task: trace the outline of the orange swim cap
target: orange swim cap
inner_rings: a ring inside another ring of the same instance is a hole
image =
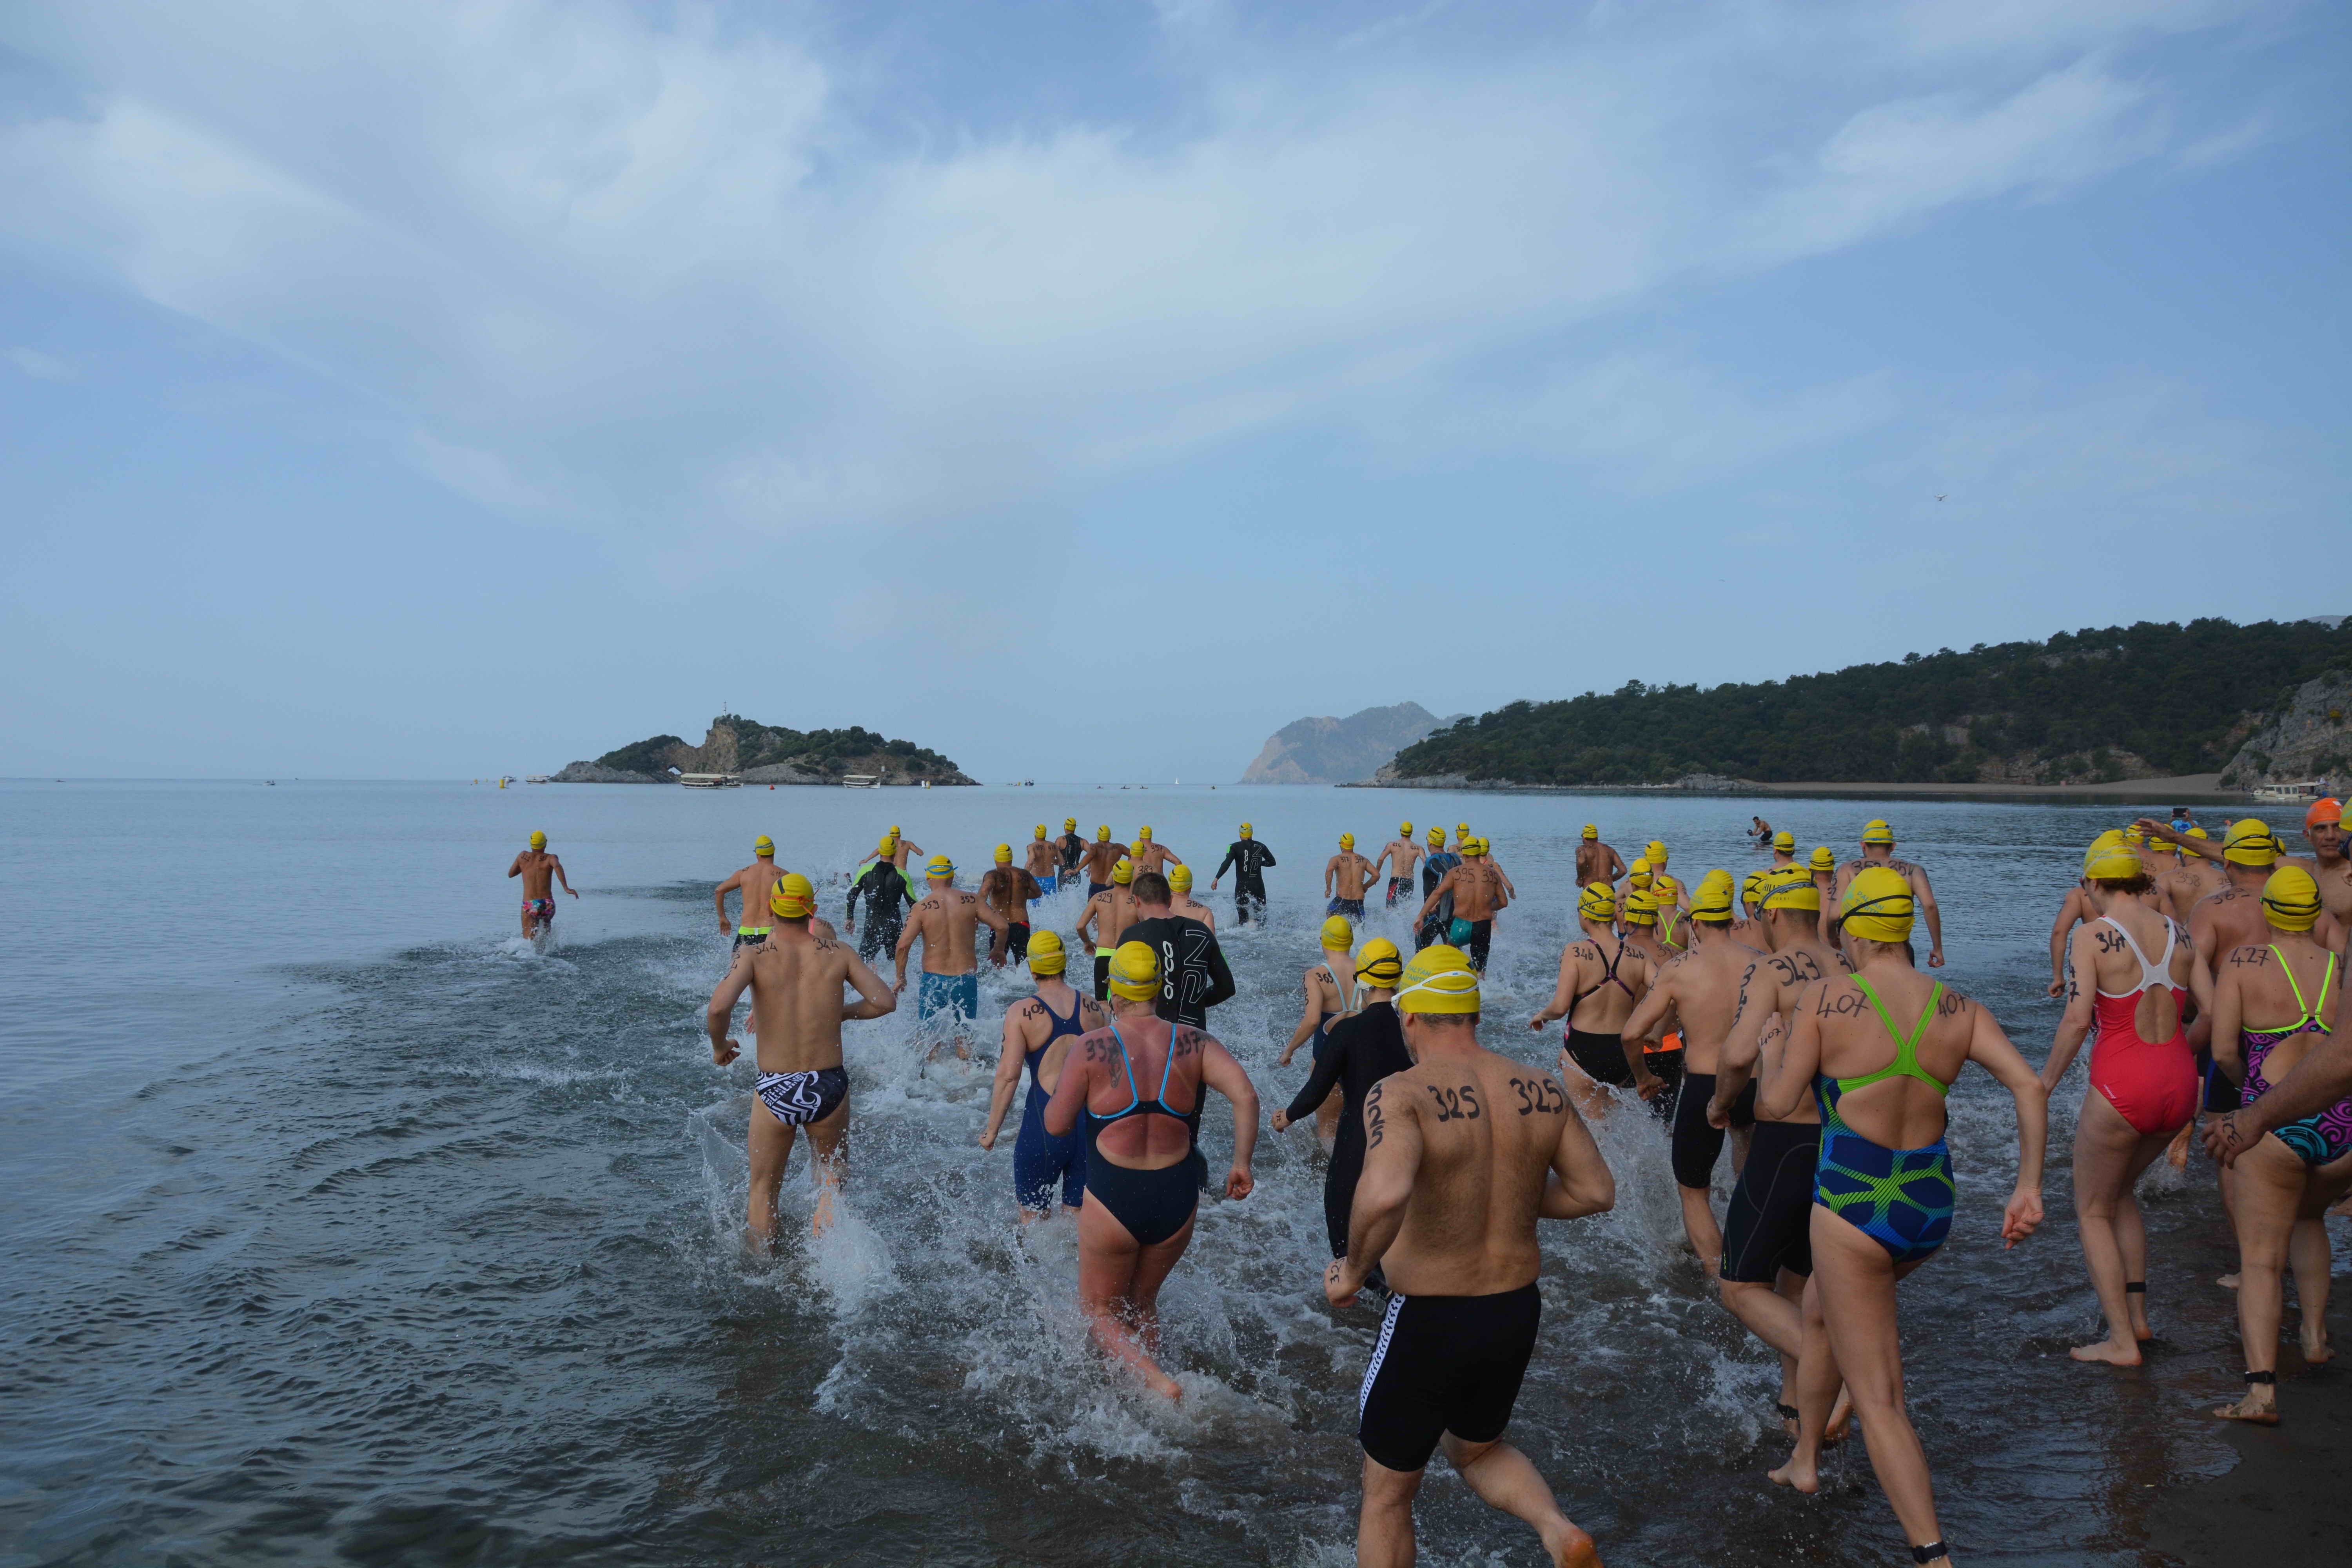
[[[2342,817],[2342,802],[2333,797],[2318,800],[2307,811],[2304,824],[2305,828],[2326,824],[2340,824]]]

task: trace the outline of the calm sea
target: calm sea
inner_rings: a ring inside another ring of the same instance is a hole
[[[710,1066],[698,1015],[728,957],[709,895],[765,830],[789,866],[832,877],[889,826],[977,870],[993,846],[1071,814],[1126,837],[1141,822],[1206,873],[1244,817],[1277,853],[1270,925],[1227,934],[1242,992],[1213,1022],[1276,1105],[1305,1077],[1273,1066],[1315,954],[1322,864],[1343,828],[1377,846],[1400,817],[1475,825],[1521,890],[1496,931],[1486,1043],[1549,1066],[1557,1037],[1528,1033],[1570,924],[1573,840],[1588,818],[1625,851],[1663,836],[1680,875],[1750,868],[1746,801],[1233,788],[686,791],[654,787],[22,781],[0,784],[0,1152],[6,1285],[0,1300],[0,1563],[1280,1563],[1352,1562],[1354,1401],[1376,1318],[1324,1305],[1320,1165],[1308,1131],[1261,1141],[1255,1196],[1205,1202],[1192,1250],[1167,1289],[1166,1360],[1189,1391],[1173,1412],[1107,1374],[1082,1345],[1069,1227],[1014,1228],[1009,1142],[980,1152],[988,1064],[922,1066],[907,1014],[850,1029],[855,1163],[847,1224],[755,1262],[739,1247],[751,1068]],[[2230,1462],[2201,1410],[2236,1381],[2227,1242],[2204,1162],[2149,1179],[2155,1354],[2139,1373],[2077,1368],[2063,1352],[2098,1324],[2075,1243],[2066,1169],[2080,1068],[2054,1114],[2049,1226],[2014,1254],[1995,1234],[2012,1154],[2007,1098],[1975,1074],[1951,1098],[1962,1210],[1952,1245],[1902,1289],[1910,1401],[1936,1470],[1948,1535],[1972,1562],[2139,1564],[2157,1489]],[[1512,1430],[1613,1565],[1895,1563],[1901,1543],[1856,1444],[1834,1457],[1819,1499],[1774,1489],[1776,1363],[1708,1299],[1681,1240],[1664,1145],[1648,1118],[1619,1115],[1603,1131],[1622,1194],[1614,1214],[1545,1229],[1544,1335]],[[1954,984],[1988,1001],[2032,1059],[2047,1050],[2046,931],[2084,841],[2125,815],[2114,806],[1773,800],[1773,822],[1844,852],[1865,817],[1886,815],[1937,881]],[[1533,1536],[1482,1506],[1439,1464],[1420,1508],[1424,1562],[1534,1563]],[[542,826],[580,889],[545,955],[518,942],[509,856]],[[1231,1140],[1222,1100],[1203,1130],[1213,1166]],[[983,972],[989,1022],[1014,993],[1008,975]],[[795,1160],[785,1204],[806,1215],[805,1166]],[[1366,933],[1404,937],[1404,918],[1374,912]]]

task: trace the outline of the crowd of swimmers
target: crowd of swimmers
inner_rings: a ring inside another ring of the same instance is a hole
[[[1855,1424],[1916,1563],[1948,1563],[1925,1454],[1905,1408],[1895,1286],[1944,1246],[1958,1200],[1945,1134],[1949,1088],[1973,1061],[2013,1099],[2017,1160],[1999,1230],[2012,1247],[2040,1226],[2048,1099],[2087,1039],[2092,1056],[2074,1157],[2074,1200],[2085,1264],[2109,1331],[2075,1358],[2136,1365],[2149,1337],[2147,1241],[2133,1185],[2168,1149],[2181,1162],[2200,1109],[2236,1241],[2246,1394],[2215,1415],[2272,1425],[2284,1269],[2295,1271],[2305,1361],[2325,1361],[2328,1248],[2320,1216],[2352,1186],[2352,1030],[2338,1030],[2352,873],[2333,800],[2311,808],[2301,858],[2252,817],[2213,840],[2183,815],[2104,833],[2086,848],[2052,931],[2053,994],[2066,1005],[2041,1070],[2025,1061],[1987,1007],[1945,984],[1941,917],[1928,876],[1874,819],[1849,859],[1753,823],[1769,865],[1683,880],[1657,839],[1629,863],[1588,824],[1576,848],[1577,923],[1534,1031],[1563,1027],[1555,1073],[1485,1048],[1476,1034],[1492,923],[1517,889],[1467,823],[1416,839],[1410,822],[1371,858],[1346,834],[1326,865],[1319,959],[1301,973],[1303,1009],[1277,1065],[1307,1047],[1312,1068],[1270,1131],[1312,1120],[1327,1150],[1325,1296],[1341,1309],[1369,1297],[1383,1314],[1360,1399],[1360,1563],[1411,1563],[1413,1495],[1438,1448],[1478,1497],[1534,1526],[1554,1563],[1600,1562],[1528,1460],[1502,1439],[1537,1338],[1538,1222],[1605,1212],[1616,1190],[1590,1126],[1639,1106],[1663,1122],[1688,1242],[1727,1311],[1781,1359],[1779,1412],[1793,1447],[1772,1480],[1812,1492],[1822,1451]],[[993,1150],[1026,1076],[1011,1173],[1024,1224],[1062,1214],[1076,1227],[1079,1305],[1104,1357],[1172,1401],[1183,1389],[1161,1366],[1157,1293],[1187,1248],[1208,1173],[1198,1134],[1209,1090],[1229,1102],[1234,1129],[1223,1196],[1246,1199],[1260,1123],[1258,1089],[1207,1022],[1235,987],[1191,868],[1145,826],[1126,845],[1066,818],[1058,838],[1041,824],[1023,854],[1005,844],[970,891],[946,855],[928,858],[894,826],[853,876],[838,935],[807,876],[778,868],[770,839],[716,893],[740,895],[734,958],[705,1014],[714,1062],[734,1061],[733,1010],[748,992],[759,1065],[750,1126],[749,1237],[772,1242],[779,1185],[798,1130],[811,1137],[821,1233],[847,1173],[842,1024],[891,1013],[919,945],[919,1013],[957,1043],[977,1017],[978,928],[989,928],[992,963],[1025,964],[1034,988],[1006,1010],[981,1148]],[[1264,920],[1270,852],[1244,823],[1210,883],[1234,875],[1234,921]],[[1384,870],[1387,906],[1411,910],[1414,952],[1355,930]],[[1032,925],[1031,905],[1084,875],[1087,899],[1070,937]],[[560,868],[539,833],[510,874],[526,878],[525,932]],[[1737,1179],[1720,1222],[1711,1191],[1727,1146]],[[1090,987],[1066,977],[1072,949],[1094,958]]]

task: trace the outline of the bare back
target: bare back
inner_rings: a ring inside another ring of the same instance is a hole
[[[1573,970],[1568,1021],[1574,1030],[1601,1035],[1619,1034],[1651,980],[1649,961],[1617,939],[1589,935],[1568,945],[1562,953],[1562,979],[1567,980]]]
[[[1066,1034],[1054,1038],[1055,1014],[1066,1019],[1074,1017],[1084,1033],[1102,1029],[1109,1020],[1104,1005],[1057,980],[1055,984],[1059,994],[1048,995],[1046,983],[1039,984],[1037,994],[1014,1005],[1011,1010],[1015,1041],[1024,1057],[1043,1046],[1046,1047],[1034,1065],[1034,1079],[1039,1089],[1049,1095],[1057,1088],[1064,1066],[1079,1038]]]
[[[1084,856],[1085,868],[1090,882],[1108,883],[1116,862],[1129,855],[1128,846],[1105,840],[1099,840],[1087,845]]]
[[[1686,1071],[1710,1075],[1717,1072],[1721,1048],[1738,1014],[1742,979],[1753,963],[1768,955],[1717,933],[1703,939],[1689,952],[1670,960],[1661,971],[1654,989],[1665,992],[1681,1024]]]
[[[1454,917],[1473,922],[1492,919],[1506,903],[1499,872],[1490,864],[1481,860],[1470,860],[1449,869],[1442,888],[1450,884],[1454,899]]]
[[[1613,886],[1625,873],[1624,863],[1617,851],[1606,843],[1595,842],[1580,843],[1576,853],[1576,878],[1580,888],[1596,882],[1605,882]]]
[[[845,985],[856,985],[863,994],[887,993],[887,989],[847,945],[780,925],[765,943],[745,948],[753,1014],[762,1024],[757,1038],[757,1064],[762,1073],[814,1071],[842,1066],[841,1030]]]
[[[991,907],[1009,921],[1025,923],[1027,901],[1040,895],[1041,890],[1027,872],[1012,867],[997,867],[983,875],[978,891]]]
[[[2072,952],[2078,981],[2088,971],[2098,991],[2116,997],[2140,991],[2134,1016],[2134,1031],[2143,1041],[2168,1042],[2179,1032],[2179,1006],[2169,989],[2151,986],[2142,992],[2142,954],[2150,964],[2163,964],[2167,983],[2188,990],[2194,954],[2189,942],[2168,917],[2132,897],[2112,898],[2105,916],[2095,914],[2074,932]]]
[[[509,875],[520,876],[522,881],[522,897],[530,900],[550,899],[556,871],[560,862],[558,857],[546,851],[526,849],[517,856]]]
[[[1076,1040],[1069,1060],[1077,1072],[1087,1110],[1099,1119],[1116,1115],[1136,1101],[1158,1099],[1177,1115],[1143,1114],[1111,1123],[1097,1132],[1097,1149],[1115,1163],[1137,1169],[1163,1169],[1192,1152],[1192,1132],[1181,1116],[1198,1110],[1203,1101],[1203,1053],[1217,1043],[1202,1030],[1131,1013]]]
[[[2245,1060],[2238,1031],[2272,1032],[2297,1027],[2306,1016],[2306,1008],[2319,1008],[2325,1020],[2344,981],[2341,973],[2330,973],[2330,953],[2305,934],[2272,931],[2263,944],[2242,946],[2228,952],[2220,966],[2216,1002],[2217,1026],[2230,1026],[2231,1038],[2215,1037],[2216,1054],[2223,1059]],[[2273,1086],[2283,1081],[2312,1047],[2328,1037],[2322,1032],[2305,1031],[2274,1041],[2263,1062],[2263,1078]]]
[[[1818,1070],[1832,1079],[1863,1078],[1887,1067],[1895,1058],[1896,1039],[1853,975],[1840,974],[1814,986],[1814,1004],[1799,1018],[1799,1031],[1818,1030]],[[1841,1120],[1860,1135],[1892,1150],[1923,1148],[1942,1138],[1947,1125],[1946,1094],[1916,1078],[1901,1074],[1846,1091],[1836,1104]],[[1945,1087],[1955,1081],[1969,1058],[1976,1032],[1978,1005],[1946,988],[1920,1035],[1915,1056],[1918,1066]],[[1937,982],[1911,968],[1880,963],[1867,976],[1894,1025],[1908,1033],[1917,1026]]]
[[[951,887],[934,890],[917,904],[908,919],[905,941],[920,941],[923,947],[922,972],[948,975],[972,973],[977,969],[975,931],[981,921],[979,897],[974,893]]]
[[[1057,862],[1055,847],[1050,839],[1034,838],[1025,848],[1025,869],[1033,879],[1042,879],[1055,874]]]
[[[1373,862],[1351,849],[1333,856],[1327,863],[1327,886],[1331,889],[1331,896],[1348,900],[1360,900],[1373,877]]]
[[[1212,908],[1192,899],[1189,894],[1177,894],[1171,903],[1171,912],[1178,916],[1197,921],[1214,931],[1216,923],[1214,911]]]
[[[718,888],[721,901],[730,889],[740,891],[742,900],[740,922],[743,927],[762,926],[770,923],[770,900],[774,886],[786,873],[771,859],[761,858],[742,868]]]

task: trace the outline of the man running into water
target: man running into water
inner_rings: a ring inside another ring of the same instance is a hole
[[[1309,1079],[1286,1109],[1276,1112],[1270,1124],[1276,1133],[1314,1117],[1336,1089],[1342,1102],[1327,1170],[1323,1201],[1328,1237],[1333,1258],[1345,1257],[1351,1207],[1366,1147],[1361,1109],[1373,1084],[1412,1065],[1391,1001],[1403,964],[1395,944],[1378,938],[1365,943],[1353,961],[1363,1006],[1332,1025],[1325,1049],[1317,1053]],[[1367,1276],[1371,1289],[1384,1297],[1387,1286],[1376,1266]]]
[[[1263,875],[1264,869],[1277,863],[1272,852],[1254,837],[1254,826],[1245,821],[1239,826],[1238,837],[1230,846],[1213,878],[1211,890],[1215,891],[1228,868],[1234,871],[1235,882],[1235,910],[1237,925],[1248,924],[1254,914],[1263,923],[1266,897]]]
[[[1206,1092],[1213,1088],[1232,1101],[1234,1120],[1234,1160],[1223,1190],[1230,1201],[1244,1200],[1255,1188],[1250,1167],[1258,1125],[1258,1099],[1245,1072],[1220,1043],[1202,1030],[1160,1019],[1153,1011],[1162,991],[1157,959],[1147,944],[1126,942],[1116,951],[1110,971],[1113,1017],[1108,1026],[1082,1037],[1069,1055],[1042,1120],[1048,1136],[1084,1138],[1087,1197],[1077,1213],[1078,1297],[1097,1346],[1165,1398],[1181,1398],[1181,1387],[1159,1366],[1158,1292],[1192,1240],[1198,1196],[1207,1173],[1196,1139]],[[1140,1092],[1146,1084],[1158,1086],[1148,1100]]]
[[[1387,868],[1386,905],[1392,908],[1412,893],[1413,870],[1423,851],[1412,839],[1412,823],[1401,823],[1397,837],[1385,845],[1372,869],[1376,880],[1383,865]]]
[[[1171,890],[1171,907],[1174,914],[1201,923],[1213,932],[1217,924],[1213,909],[1191,896],[1195,879],[1190,867],[1180,864],[1171,868],[1166,875]]]
[[[1657,901],[1660,910],[1685,906],[1687,901],[1685,892],[1679,879],[1666,870],[1669,855],[1668,847],[1663,841],[1654,839],[1645,847],[1643,860],[1647,863],[1652,878],[1650,889]]]
[[[1444,874],[1437,889],[1429,896],[1416,918],[1425,921],[1436,910],[1440,899],[1451,895],[1454,911],[1447,933],[1450,944],[1465,950],[1474,971],[1483,973],[1490,950],[1493,917],[1509,902],[1497,872],[1484,858],[1486,846],[1483,840],[1473,837],[1465,842],[1465,859]]]
[[[1138,877],[1150,872],[1160,872],[1164,875],[1166,868],[1172,864],[1183,864],[1181,858],[1154,839],[1152,827],[1147,826],[1139,826],[1136,842],[1128,854]]]
[[[1077,870],[1085,856],[1086,843],[1076,832],[1077,818],[1066,816],[1063,834],[1054,841],[1057,858],[1056,883],[1067,883],[1075,881]]]
[[[1616,849],[1601,840],[1597,825],[1587,823],[1582,827],[1576,855],[1576,879],[1580,887],[1589,889],[1594,882],[1605,882],[1612,887],[1626,875],[1626,865]]]
[[[529,838],[530,848],[515,856],[507,876],[523,878],[523,898],[521,907],[521,934],[525,940],[535,942],[542,933],[551,932],[555,912],[551,896],[555,882],[576,900],[580,894],[571,888],[559,858],[546,851],[547,837],[543,831],[532,830]]]
[[[1861,856],[1839,867],[1833,885],[1823,891],[1828,909],[1838,908],[1853,876],[1872,866],[1885,866],[1902,875],[1912,889],[1919,918],[1926,921],[1929,937],[1928,967],[1941,967],[1945,961],[1941,937],[1940,912],[1927,873],[1918,864],[1894,858],[1895,840],[1890,826],[1885,819],[1873,819],[1865,825],[1861,837]]]
[[[1163,987],[1155,1013],[1162,1019],[1197,1028],[1205,1027],[1207,1009],[1230,999],[1235,993],[1234,981],[1213,930],[1203,922],[1178,914],[1172,907],[1173,892],[1169,878],[1155,871],[1136,874],[1130,885],[1138,918],[1120,933],[1119,943],[1143,942],[1158,957]]]
[[[1462,857],[1444,849],[1444,830],[1433,826],[1427,834],[1428,850],[1422,866],[1422,890],[1425,899],[1436,898],[1435,909],[1419,917],[1415,939],[1417,952],[1445,940],[1454,914],[1454,899],[1451,891],[1437,892],[1446,874],[1462,863]]]
[[[1350,1305],[1378,1268],[1392,1291],[1360,1397],[1360,1442],[1365,1452],[1357,1563],[1409,1565],[1416,1557],[1412,1504],[1431,1454],[1442,1445],[1454,1471],[1482,1500],[1534,1526],[1552,1563],[1599,1568],[1593,1542],[1562,1514],[1549,1488],[1524,1455],[1502,1442],[1538,1333],[1537,1221],[1596,1215],[1613,1206],[1614,1179],[1558,1080],[1479,1046],[1480,984],[1459,950],[1437,944],[1418,954],[1400,977],[1393,1000],[1414,1065],[1372,1084],[1364,1100],[1365,1157],[1349,1218],[1345,1254],[1325,1270],[1326,1297],[1336,1306]]]
[[[834,1221],[834,1198],[845,1183],[849,1117],[848,1083],[843,1066],[841,1025],[850,1019],[876,1019],[895,1011],[895,996],[870,968],[841,943],[814,934],[809,928],[816,897],[807,878],[790,872],[776,879],[768,901],[774,922],[766,941],[751,946],[715,989],[705,1014],[715,1065],[729,1065],[739,1056],[739,1044],[727,1035],[734,1003],[749,988],[754,1014],[771,1022],[757,1037],[755,1053],[759,1074],[749,1126],[750,1188],[746,1231],[752,1246],[763,1248],[774,1240],[776,1198],[797,1128],[808,1127],[818,1182],[812,1230],[821,1236]],[[855,987],[860,1000],[844,1005],[844,984]]]
[[[775,866],[773,841],[764,833],[754,838],[754,860],[717,886],[714,896],[720,932],[727,935],[730,925],[727,912],[727,894],[738,890],[741,900],[741,920],[733,925],[735,949],[763,940],[771,929],[766,915],[769,895],[776,880],[784,873]]]
[[[969,1059],[966,1035],[978,1012],[976,933],[981,923],[988,925],[1001,952],[1009,940],[1009,921],[978,896],[955,887],[955,866],[946,855],[937,855],[927,864],[928,895],[917,904],[896,944],[896,992],[906,989],[908,962],[913,944],[920,939],[924,950],[917,1011],[918,1029],[937,1015],[947,1016],[946,1030],[960,1059]],[[925,1059],[937,1055],[936,1042]]]
[[[1646,1100],[1664,1088],[1648,1070],[1640,1041],[1623,1037],[1623,1026],[1650,984],[1651,965],[1616,934],[1616,896],[1611,885],[1597,880],[1583,889],[1577,907],[1581,935],[1563,947],[1555,991],[1549,1004],[1530,1020],[1529,1028],[1539,1032],[1554,1019],[1568,1019],[1559,1067],[1583,1115],[1598,1121],[1612,1103],[1602,1086],[1635,1088]]]
[[[1076,1136],[1050,1137],[1045,1131],[1043,1114],[1077,1038],[1108,1025],[1108,1011],[1095,999],[1079,994],[1065,979],[1066,952],[1058,933],[1049,930],[1035,932],[1025,958],[1036,984],[1033,995],[1007,1008],[988,1116],[978,1142],[983,1151],[992,1151],[1026,1063],[1032,1080],[1013,1149],[1014,1194],[1023,1225],[1049,1215],[1058,1183],[1065,1209],[1074,1211],[1082,1205],[1086,1171],[1083,1142]]]
[[[1364,891],[1375,876],[1373,862],[1355,851],[1355,837],[1349,832],[1339,836],[1339,851],[1327,861],[1326,877],[1327,915],[1340,915],[1352,921],[1363,918]]]
[[[1759,816],[1751,816],[1751,826],[1748,837],[1753,840],[1755,847],[1761,848],[1769,843],[1773,834],[1770,825]]]
[[[1108,825],[1098,826],[1096,840],[1086,847],[1083,858],[1087,878],[1089,899],[1101,894],[1109,887],[1112,869],[1117,863],[1128,858],[1128,847],[1111,841]]]
[[[1055,845],[1049,838],[1046,825],[1035,826],[1032,841],[1025,848],[1025,870],[1038,887],[1038,897],[1049,896],[1058,889],[1058,863]]]
[[[870,963],[900,942],[905,908],[917,900],[893,858],[896,842],[887,835],[877,845],[878,858],[854,880],[846,900],[845,931],[856,934],[860,901],[866,904],[866,929],[858,944],[858,955]]]
[[[982,901],[1003,917],[1004,923],[992,945],[992,963],[1003,968],[1009,959],[1015,962],[1024,960],[1031,931],[1028,915],[1030,902],[1042,895],[1039,884],[1028,871],[1013,868],[1011,846],[1001,844],[994,849],[994,867],[982,878],[978,891]]]
[[[1851,972],[1847,961],[1819,935],[1818,889],[1794,867],[1769,879],[1759,928],[1771,952],[1744,967],[1730,1030],[1725,1039],[1706,1114],[1709,1127],[1727,1131],[1740,1103],[1755,1108],[1751,1142],[1726,1215],[1719,1285],[1724,1308],[1782,1357],[1782,1384],[1777,1407],[1789,1436],[1798,1436],[1795,1383],[1803,1338],[1802,1293],[1811,1273],[1811,1232],[1814,1177],[1822,1139],[1819,1113],[1810,1096],[1782,1116],[1757,1104],[1759,1088],[1779,1073],[1794,1020],[1821,980]],[[1844,1431],[1847,1402],[1841,1399],[1824,1426],[1832,1438]]]
[[[1717,1276],[1724,1251],[1723,1236],[1710,1208],[1713,1172],[1725,1142],[1725,1132],[1710,1125],[1706,1107],[1716,1089],[1720,1052],[1738,1012],[1744,977],[1766,953],[1728,937],[1733,890],[1727,874],[1703,882],[1687,926],[1691,950],[1668,960],[1622,1028],[1627,1037],[1646,1038],[1663,1030],[1670,1010],[1680,1022],[1685,1061],[1672,1122],[1672,1163],[1687,1239],[1709,1278]],[[1731,1119],[1736,1142],[1735,1167],[1744,1163],[1755,1099],[1750,1092],[1734,1102]]]
[[[1075,930],[1082,952],[1091,947],[1094,952],[1094,993],[1097,1000],[1107,1000],[1110,959],[1124,940],[1125,929],[1139,918],[1139,908],[1130,889],[1133,878],[1132,863],[1122,858],[1110,868],[1111,883],[1091,896]]]
[[[881,839],[875,853],[861,858],[859,864],[877,858],[887,861],[902,872],[906,870],[909,856],[923,854],[921,847],[903,837],[901,828],[897,825],[892,825]]]

